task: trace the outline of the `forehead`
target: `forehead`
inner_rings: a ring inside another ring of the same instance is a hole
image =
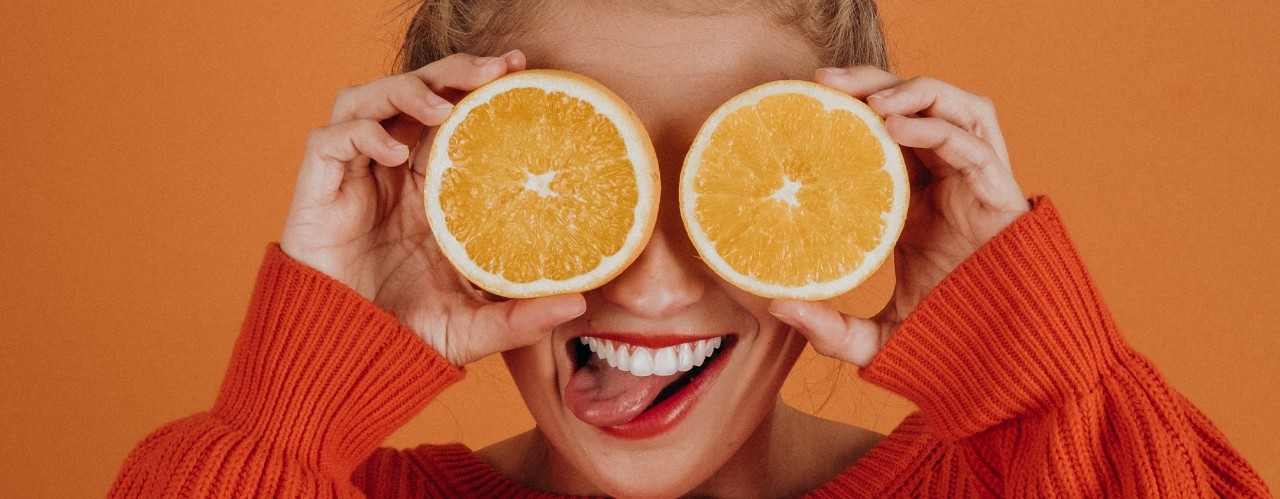
[[[759,84],[780,79],[811,79],[819,63],[817,52],[808,41],[793,30],[776,24],[768,15],[745,8],[714,14],[686,14],[636,6],[631,2],[553,2],[533,25],[523,27],[511,37],[512,48],[520,48],[528,57],[530,67],[563,69],[590,76],[614,91],[633,107],[657,143],[672,133],[690,141],[698,126],[715,108],[738,93]]]

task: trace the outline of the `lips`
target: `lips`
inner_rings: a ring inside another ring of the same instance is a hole
[[[565,404],[578,419],[620,438],[649,438],[673,428],[693,407],[717,375],[734,343],[734,336],[705,337],[604,334],[580,337],[570,342],[569,352],[575,360],[575,370],[566,386],[564,398]]]

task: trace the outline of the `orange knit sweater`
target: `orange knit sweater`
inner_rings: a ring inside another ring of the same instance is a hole
[[[914,401],[920,408],[858,463],[811,495],[817,497],[1095,496],[1099,497],[1270,496],[1263,482],[1206,417],[1165,383],[1152,365],[1123,342],[1050,203],[1040,199],[1033,210],[972,256],[919,305],[861,376]],[[286,257],[274,244],[269,248],[222,390],[212,410],[166,425],[143,440],[127,459],[110,495],[119,497],[556,497],[528,490],[498,474],[463,445],[424,446],[408,450],[377,449],[378,444],[463,374],[388,314],[344,286]]]

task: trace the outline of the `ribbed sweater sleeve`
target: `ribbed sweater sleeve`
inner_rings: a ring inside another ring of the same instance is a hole
[[[1125,344],[1050,202],[1037,198],[1032,212],[1016,221],[948,276],[911,314],[862,374],[868,380],[905,396],[920,407],[930,431],[939,439],[938,462],[915,464],[927,469],[915,469],[892,487],[905,496],[946,482],[975,488],[982,496],[1195,497],[1207,496],[1266,497],[1270,495],[1260,478],[1202,413],[1169,386],[1150,362]],[[956,458],[956,465],[941,463],[944,458]]]
[[[269,247],[260,270],[250,306],[214,409],[167,425],[142,440],[125,462],[109,497],[361,497],[351,482],[352,473],[390,433],[414,416],[439,392],[462,376],[462,371],[449,364],[395,318],[336,281],[287,257],[276,244]]]

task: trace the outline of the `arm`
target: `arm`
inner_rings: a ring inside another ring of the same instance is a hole
[[[586,301],[578,294],[494,302],[481,297],[450,265],[434,243],[423,205],[424,178],[405,143],[423,137],[448,116],[452,105],[442,95],[460,95],[526,64],[523,55],[514,51],[501,57],[450,56],[413,71],[345,89],[335,101],[331,122],[310,133],[281,243],[268,252],[250,310],[219,398],[212,411],[173,423],[147,438],[128,458],[113,495],[161,497],[239,497],[252,496],[319,497],[360,495],[350,484],[352,471],[374,451],[373,447],[461,374],[456,368],[493,353],[539,341],[556,325],[583,313]]]
[[[1131,349],[1120,336],[1050,202],[1037,199],[1034,210],[1001,233],[948,276],[911,314],[865,370],[863,376],[918,403],[938,438],[957,445],[974,483],[986,494],[1006,496],[1049,496],[1065,492],[1095,494],[1106,497],[1187,496],[1269,497],[1269,493],[1259,477],[1207,418],[1166,383],[1149,361]]]
[[[462,373],[392,317],[342,284],[287,257],[273,244],[265,256],[244,325],[218,398],[212,410],[171,423],[146,438],[127,458],[110,497],[360,497],[349,481],[353,470],[393,431],[422,409],[431,398],[461,377]]]
[[[1041,200],[1032,212],[1016,183],[991,101],[932,78],[902,79],[873,67],[820,69],[818,81],[863,99],[884,118],[890,135],[907,150],[913,189],[907,224],[896,248],[897,284],[892,301],[878,316],[867,319],[845,316],[824,303],[774,301],[771,312],[806,335],[817,352],[863,366],[870,379],[900,393],[919,404],[951,465],[921,469],[908,480],[971,484],[986,494],[1050,495],[1223,493],[1266,494],[1260,480],[1198,411],[1170,389],[1150,365],[1123,342],[1050,205]]]

